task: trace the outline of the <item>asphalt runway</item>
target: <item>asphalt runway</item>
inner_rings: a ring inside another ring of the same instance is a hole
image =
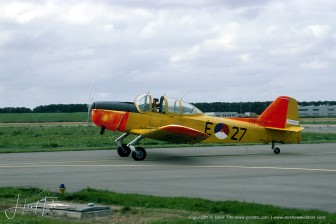
[[[271,145],[234,146],[152,149],[147,150],[148,158],[144,161],[136,162],[130,157],[121,159],[114,150],[97,151],[34,153],[16,153],[0,155],[0,186],[36,187],[53,191],[58,191],[58,186],[63,183],[70,193],[88,187],[100,189],[107,189],[112,191],[167,196],[199,197],[214,200],[235,200],[253,202],[288,207],[325,210],[331,212],[336,212],[336,144],[303,144],[299,145],[279,145],[282,154],[276,155],[271,151]]]

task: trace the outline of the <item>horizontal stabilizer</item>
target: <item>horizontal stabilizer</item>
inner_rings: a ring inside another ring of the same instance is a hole
[[[269,130],[273,130],[284,131],[295,132],[299,132],[303,130],[305,128],[301,127],[297,127],[291,126],[293,127],[282,128],[266,127],[265,128]]]

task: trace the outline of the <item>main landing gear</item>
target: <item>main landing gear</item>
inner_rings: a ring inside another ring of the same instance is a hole
[[[274,154],[280,154],[280,148],[279,147],[275,147],[275,141],[272,141],[272,149],[274,152]]]
[[[122,141],[125,138],[130,134],[124,133],[124,134],[117,138],[115,141],[117,143],[118,147],[117,151],[119,156],[123,157],[127,157],[131,154],[132,154],[132,158],[136,161],[141,161],[145,159],[146,157],[146,150],[142,147],[135,147],[136,144],[144,138],[141,135],[136,138],[133,140],[128,144],[123,144]]]

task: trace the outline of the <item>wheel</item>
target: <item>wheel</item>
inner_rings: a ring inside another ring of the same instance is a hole
[[[130,155],[131,151],[131,150],[126,144],[122,144],[123,147],[118,147],[117,151],[119,156],[122,157],[128,157]]]
[[[146,150],[144,148],[140,147],[136,147],[137,152],[132,152],[132,158],[136,161],[141,161],[145,159],[146,157]]]
[[[275,154],[279,154],[280,152],[280,148],[276,147],[273,149]]]

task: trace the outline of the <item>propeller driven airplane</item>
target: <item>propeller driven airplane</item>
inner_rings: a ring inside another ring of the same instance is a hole
[[[281,96],[271,103],[261,115],[257,118],[223,118],[208,116],[191,104],[187,103],[180,99],[176,99],[163,96],[159,100],[154,98],[149,94],[144,94],[137,97],[134,102],[101,101],[95,102],[91,105],[92,120],[100,129],[101,135],[106,130],[124,132],[121,136],[115,140],[117,144],[119,157],[127,157],[132,153],[133,160],[140,161],[146,159],[146,150],[142,147],[136,146],[143,138],[147,138],[165,141],[175,143],[272,143],[272,148],[275,154],[280,154],[280,149],[275,147],[275,143],[299,143],[301,139],[301,131],[303,128],[299,126],[298,105],[296,100],[287,96]],[[138,136],[127,144],[122,143],[124,138],[131,134]]]

